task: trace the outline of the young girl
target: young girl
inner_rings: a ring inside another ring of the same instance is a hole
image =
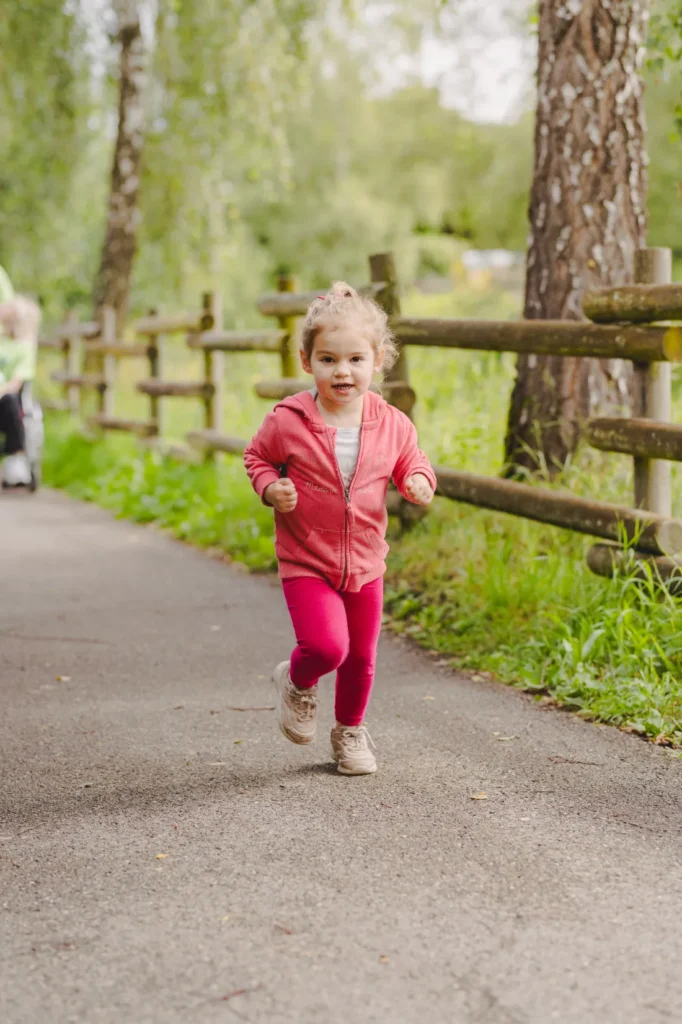
[[[285,597],[298,643],[290,659],[276,667],[273,677],[278,693],[279,729],[295,744],[309,744],[315,737],[318,678],[336,669],[335,724],[331,734],[333,758],[344,775],[375,773],[377,767],[364,717],[373,682],[382,610],[386,525],[385,497],[391,477],[401,494],[414,504],[429,505],[437,483],[428,460],[418,447],[415,428],[407,417],[370,390],[373,375],[391,366],[397,352],[384,313],[373,300],[361,297],[346,283],[338,283],[311,304],[303,326],[301,358],[304,369],[314,377],[315,388],[280,402],[266,419],[245,453],[246,469],[257,495],[275,509],[276,551]]]

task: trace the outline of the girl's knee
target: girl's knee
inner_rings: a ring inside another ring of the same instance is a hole
[[[348,643],[341,638],[333,637],[328,637],[309,641],[302,645],[302,653],[320,666],[320,675],[335,671],[346,659],[348,655]]]

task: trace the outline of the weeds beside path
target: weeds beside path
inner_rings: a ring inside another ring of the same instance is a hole
[[[608,722],[666,744],[682,745],[682,605],[632,581],[605,581],[592,576],[584,562],[585,539],[537,524],[438,501],[431,515],[406,536],[393,536],[387,581],[386,620],[391,628],[436,651],[456,667],[491,672],[502,681],[547,695],[582,715]],[[204,548],[218,548],[253,571],[275,570],[271,513],[256,501],[237,458],[214,465],[188,465],[140,451],[129,439],[108,437],[94,443],[77,434],[51,429],[44,466],[46,483],[138,523],[154,523],[181,539]]]

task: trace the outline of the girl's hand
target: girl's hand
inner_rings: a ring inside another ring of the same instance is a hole
[[[407,480],[405,487],[405,493],[408,500],[415,504],[424,506],[429,505],[432,501],[434,496],[434,492],[429,481],[424,475],[419,473],[414,475]]]
[[[292,481],[287,478],[283,478],[268,486],[264,493],[265,500],[281,513],[288,513],[294,510],[297,504],[298,497],[296,488]]]

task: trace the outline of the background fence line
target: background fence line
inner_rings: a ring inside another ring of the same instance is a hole
[[[618,506],[532,485],[438,467],[439,493],[444,497],[582,532],[611,543],[595,545],[587,557],[591,569],[605,576],[634,563],[652,565],[663,579],[675,581],[682,572],[682,523],[671,516],[670,461],[682,461],[682,427],[671,424],[671,363],[682,362],[682,326],[670,321],[682,321],[682,285],[671,283],[671,250],[648,248],[636,253],[635,285],[589,291],[583,302],[588,321],[474,321],[401,317],[397,275],[392,253],[377,254],[369,257],[370,283],[360,290],[376,298],[388,314],[399,345],[399,358],[381,388],[387,400],[412,417],[417,396],[409,381],[408,345],[487,351],[627,359],[635,365],[636,392],[635,417],[597,417],[585,423],[586,442],[602,451],[625,453],[633,458],[633,507]],[[80,323],[72,313],[52,337],[39,341],[42,349],[62,352],[62,369],[51,374],[64,390],[58,406],[85,420],[93,429],[128,431],[152,444],[164,442],[163,405],[169,399],[198,399],[203,405],[204,428],[188,431],[186,443],[209,460],[218,452],[240,454],[248,441],[225,432],[225,356],[254,351],[279,356],[280,377],[256,382],[255,393],[264,400],[275,401],[307,389],[309,382],[296,377],[296,322],[318,293],[297,293],[292,277],[279,278],[276,291],[259,297],[257,310],[278,322],[274,329],[224,330],[220,297],[207,292],[197,313],[165,315],[153,312],[131,324],[132,342],[117,339],[113,314],[105,309],[101,323]],[[113,411],[118,361],[131,358],[148,360],[148,377],[137,382],[136,389],[150,399],[148,420],[118,419]],[[201,380],[167,380],[163,372],[165,338],[184,333],[188,350],[204,357]],[[422,514],[389,492],[388,510],[407,518]],[[84,418],[84,394],[90,390],[97,394],[97,414]],[[625,540],[637,554],[622,551]],[[186,456],[188,449],[173,452]]]

